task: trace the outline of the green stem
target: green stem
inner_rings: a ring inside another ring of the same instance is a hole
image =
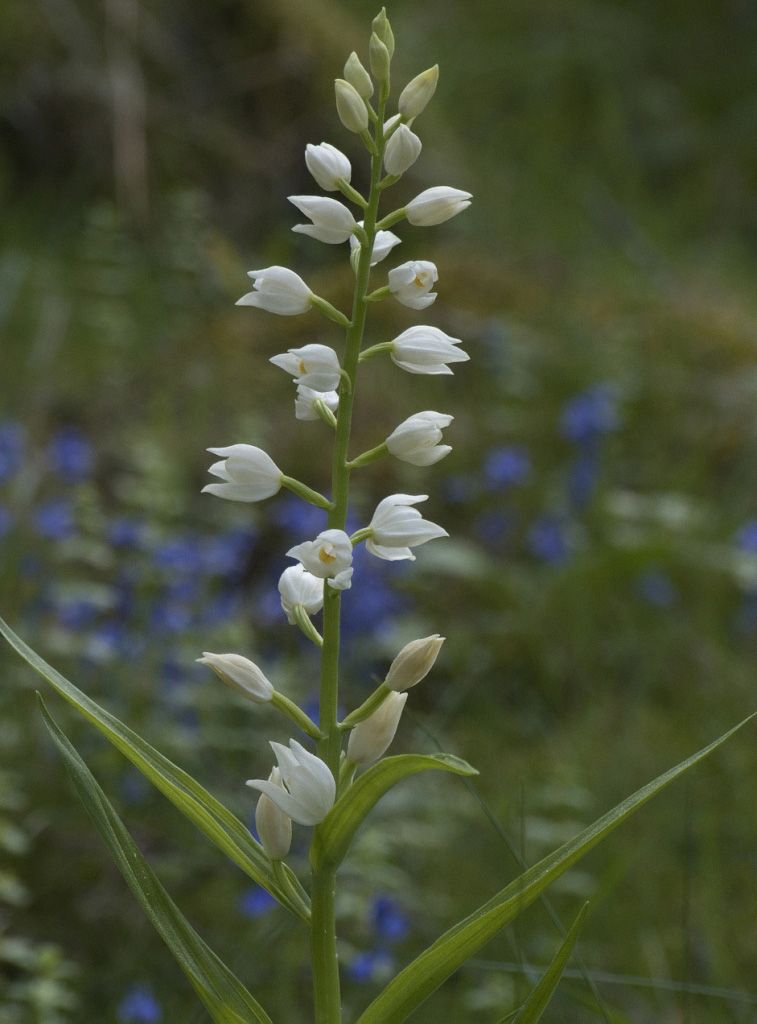
[[[354,459],[347,463],[347,468],[351,470],[359,468],[384,457],[388,454],[388,448],[386,442],[382,442],[381,444],[363,453]]]
[[[380,707],[392,691],[389,687],[382,683],[361,705],[347,716],[340,724],[341,730],[348,730],[352,728],[360,722],[364,720]]]
[[[274,691],[271,698],[271,702],[274,707],[282,713],[286,715],[301,729],[308,735],[317,740],[321,739],[322,735],[321,731],[304,711],[295,703],[278,691]]]
[[[357,262],[351,319],[346,329],[343,369],[347,379],[341,382],[332,465],[332,505],[328,519],[328,528],[344,530],[348,511],[350,470],[348,456],[357,373],[367,314],[371,260],[377,227],[384,142],[382,129],[387,96],[386,89],[381,87],[374,138],[370,139],[371,165],[371,186],[364,218],[365,241],[361,246]],[[340,1024],[342,1018],[334,914],[335,879],[333,871],[314,867],[312,890],[312,956],[315,1004],[315,1024]],[[318,754],[328,765],[338,782],[341,751],[341,733],[337,717],[340,640],[340,592],[325,586],[323,618],[323,644],[321,661],[320,722],[323,738],[318,745]]]

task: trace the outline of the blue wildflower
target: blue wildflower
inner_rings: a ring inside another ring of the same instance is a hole
[[[512,528],[513,522],[513,517],[504,512],[493,511],[480,513],[473,522],[473,532],[482,543],[495,545],[504,542]]]
[[[0,539],[10,532],[14,524],[13,517],[9,509],[2,505],[0,505]]]
[[[483,468],[485,481],[490,490],[505,489],[523,484],[530,478],[532,469],[531,460],[527,451],[523,446],[513,445],[494,448],[490,450],[485,459]]]
[[[276,900],[269,892],[260,886],[253,886],[245,891],[242,895],[239,901],[239,910],[242,915],[247,917],[256,918],[265,915],[276,906]]]
[[[163,1014],[160,1005],[150,989],[141,985],[135,985],[129,989],[119,1005],[117,1012],[118,1021],[122,1024],[159,1024],[163,1019]]]
[[[599,475],[599,461],[595,451],[585,451],[577,456],[571,463],[568,470],[568,477],[567,486],[569,499],[574,508],[581,510],[585,508],[595,491]]]
[[[757,520],[749,520],[738,531],[735,537],[736,546],[742,551],[750,553],[757,553]]]
[[[145,525],[142,521],[128,517],[120,517],[113,520],[106,528],[106,539],[112,546],[120,548],[131,548],[138,547],[142,542],[145,531]]]
[[[59,623],[64,629],[79,630],[91,624],[97,614],[97,607],[93,602],[83,598],[62,601],[57,608],[57,618]]]
[[[72,536],[75,531],[74,517],[71,504],[65,499],[53,499],[40,506],[33,514],[32,521],[34,529],[41,537],[51,540],[63,540]]]
[[[617,406],[617,397],[613,388],[607,384],[600,384],[576,395],[567,402],[563,408],[560,421],[560,429],[562,436],[578,445],[594,444],[601,436],[617,429],[620,421]]]
[[[281,529],[299,539],[314,537],[327,527],[327,515],[325,511],[307,503],[293,495],[289,495],[276,502],[273,508],[273,520]]]
[[[55,433],[48,447],[48,456],[52,469],[68,483],[78,483],[88,478],[92,472],[93,462],[93,452],[91,443],[79,429],[71,426],[61,428]]]
[[[0,482],[11,478],[20,467],[23,460],[25,441],[25,434],[21,425],[13,421],[7,420],[0,423]]]
[[[567,539],[563,525],[556,518],[545,516],[533,523],[528,532],[527,545],[530,552],[533,556],[549,564],[556,565],[565,561],[570,553]]]
[[[387,896],[378,896],[374,901],[371,914],[373,927],[378,937],[389,942],[400,942],[407,936],[409,929],[409,919],[396,902]]]
[[[154,562],[160,569],[170,574],[183,574],[194,575],[202,570],[202,562],[198,538],[190,535],[184,535],[166,541],[155,547],[153,554]]]
[[[678,595],[674,585],[667,573],[658,569],[647,569],[639,574],[635,582],[635,588],[637,595],[649,604],[659,608],[671,607],[677,599]]]
[[[390,975],[394,967],[394,959],[388,951],[379,949],[358,954],[348,965],[348,972],[352,980],[359,983],[367,983],[377,981]]]
[[[201,547],[201,557],[204,570],[211,575],[227,576],[233,574],[238,574],[245,564],[254,543],[255,536],[250,530],[236,529],[216,537],[207,538]]]
[[[475,484],[472,477],[461,474],[452,474],[445,479],[442,484],[443,492],[446,499],[449,503],[456,504],[461,504],[471,499],[475,492]]]

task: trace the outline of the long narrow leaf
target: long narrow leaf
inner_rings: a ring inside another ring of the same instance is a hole
[[[586,917],[588,906],[586,902],[577,916],[562,943],[544,974],[532,991],[516,1017],[513,1024],[538,1024],[556,989]]]
[[[572,839],[522,874],[482,906],[445,933],[396,976],[360,1016],[356,1024],[400,1024],[470,957],[536,899],[540,893],[656,794],[715,750],[756,715],[753,715],[704,748],[637,791]]]
[[[202,940],[179,910],[150,867],[102,790],[73,746],[48,713],[40,696],[39,701],[44,722],[60,752],[82,803],[109,849],[128,885],[209,1011],[215,1024],[272,1024],[271,1019],[246,988]]]
[[[345,856],[355,832],[372,808],[388,790],[403,779],[426,770],[440,770],[464,776],[478,775],[478,771],[463,760],[452,755],[441,754],[437,755],[399,755],[382,759],[362,774],[335,805],[315,831],[310,857],[315,866],[338,865]]]
[[[36,653],[0,617],[0,632],[14,649],[66,700],[104,735],[161,792],[247,875],[270,892],[277,900],[302,919],[307,921],[309,914],[307,898],[293,874],[288,872],[297,894],[291,897],[274,876],[270,860],[242,822],[193,778],[76,687]]]

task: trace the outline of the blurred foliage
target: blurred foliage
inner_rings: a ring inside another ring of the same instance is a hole
[[[472,189],[477,199],[467,216],[424,235],[403,228],[402,258],[435,259],[441,278],[433,322],[463,339],[473,358],[450,382],[412,379],[376,361],[359,403],[354,450],[367,449],[421,403],[455,413],[452,456],[428,475],[392,461],[355,478],[358,517],[389,490],[429,491],[429,513],[453,538],[421,552],[413,574],[366,565],[364,593],[350,592],[345,697],[358,701],[402,641],[437,630],[450,636],[434,677],[416,691],[396,749],[453,750],[482,770],[475,791],[452,779],[416,779],[384,801],[344,867],[340,929],[349,1011],[438,932],[582,824],[753,709],[757,623],[757,362],[755,355],[757,8],[744,0],[628,4],[617,0],[449,0],[393,6],[398,84],[438,59],[443,70],[437,97],[422,119],[423,157],[397,189],[399,201],[436,182]],[[291,234],[286,194],[312,191],[301,157],[305,142],[327,139],[360,158],[333,115],[331,82],[352,47],[364,53],[367,0],[225,0],[206,6],[175,0],[5,0],[0,35],[0,195],[4,207],[0,275],[0,605],[24,635],[77,681],[253,822],[241,780],[265,770],[272,717],[242,707],[193,664],[203,649],[232,649],[258,657],[293,698],[313,699],[310,653],[282,620],[274,588],[287,548],[320,524],[289,500],[237,509],[200,499],[208,446],[248,439],[272,450],[286,470],[324,488],[320,425],[293,421],[291,383],[265,360],[289,345],[330,338],[314,315],[283,320],[232,308],[250,267],[287,263],[339,305],[352,287],[343,254]],[[754,744],[744,735],[590,858],[549,900],[567,922],[587,895],[593,906],[579,946],[588,969],[616,976],[599,984],[605,1018],[579,972],[563,981],[553,1019],[713,1024],[754,1020],[755,900]],[[0,866],[0,1021],[51,1024],[57,1020],[200,1021],[191,995],[106,859],[37,725],[29,673],[3,654],[0,740],[10,834],[24,839]],[[268,1007],[286,1021],[308,1020],[305,937],[208,847],[83,726],[65,723],[179,905]],[[542,906],[450,982],[417,1016],[417,1020],[493,1020],[529,990],[528,968],[548,962],[558,936]],[[381,305],[372,320],[373,341],[408,326],[407,311]]]

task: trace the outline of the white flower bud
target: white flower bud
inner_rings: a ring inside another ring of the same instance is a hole
[[[237,444],[226,447],[206,449],[211,453],[222,456],[222,460],[211,465],[209,472],[223,481],[222,483],[211,483],[202,488],[202,493],[209,493],[227,500],[250,502],[263,500],[277,493],[280,489],[283,474],[270,457],[258,447],[246,444]]]
[[[398,102],[398,109],[405,119],[412,119],[421,114],[433,96],[437,86],[439,74],[439,65],[434,65],[411,80],[401,92]]]
[[[385,230],[380,230],[376,232],[372,254],[371,266],[375,266],[379,262],[383,260],[392,250],[397,245],[401,243],[401,239],[391,231]],[[361,247],[359,240],[353,235],[351,235],[349,241],[354,256],[358,252]],[[364,226],[363,221],[359,221],[359,226]]]
[[[235,303],[239,306],[253,306],[281,315],[293,315],[303,313],[310,308],[312,293],[303,280],[295,272],[280,266],[273,266],[262,270],[248,272],[248,276],[253,280],[255,291],[246,294]]]
[[[429,261],[409,261],[395,268],[388,273],[388,286],[395,299],[407,307],[419,310],[426,308],[434,302],[437,296],[431,290],[438,279],[438,273],[435,264]]]
[[[225,654],[216,654],[209,652],[203,652],[203,657],[196,660],[201,664],[207,664],[224,683],[254,703],[265,703],[270,701],[274,692],[274,687],[256,664],[243,656],[231,653]]]
[[[295,225],[292,230],[297,233],[303,233],[326,243],[335,244],[347,241],[356,228],[357,223],[349,209],[338,200],[319,196],[289,196],[288,200],[311,220],[313,224]]]
[[[366,540],[366,549],[376,557],[387,560],[415,560],[410,547],[418,546],[436,538],[448,536],[448,532],[436,524],[423,519],[421,513],[412,506],[428,499],[427,495],[413,495],[395,494],[383,499],[377,506],[369,526],[372,535]]]
[[[387,47],[375,32],[371,36],[369,44],[369,55],[371,70],[375,78],[379,81],[384,81],[389,77],[391,59]]]
[[[368,111],[365,102],[356,88],[347,81],[342,79],[335,79],[335,92],[337,111],[340,119],[345,128],[358,134],[367,130],[369,121]]]
[[[286,554],[290,557],[298,559],[309,573],[318,578],[325,579],[330,587],[337,590],[349,589],[351,585],[353,549],[352,542],[345,531],[337,529],[330,529],[320,533],[313,541],[304,542],[290,549]]]
[[[321,418],[315,406],[315,401],[321,401],[332,413],[336,413],[339,403],[339,396],[336,390],[321,392],[302,384],[298,384],[295,400],[295,414],[297,419],[301,421],[314,421]]]
[[[299,348],[294,348],[270,358],[270,362],[292,375],[297,383],[318,392],[329,392],[336,391],[340,382],[341,369],[336,352],[328,346],[312,343]]]
[[[406,693],[391,692],[384,700],[375,712],[356,726],[350,734],[347,751],[347,760],[358,766],[368,765],[379,759],[388,748],[394,738],[407,697]]]
[[[331,144],[323,142],[319,145],[307,144],[305,152],[305,160],[307,168],[319,186],[326,191],[338,191],[340,179],[349,183],[351,179],[351,165],[349,160],[344,154]]]
[[[380,12],[373,20],[372,26],[373,31],[385,45],[391,58],[394,54],[395,42],[392,29],[384,7],[383,6]]]
[[[285,788],[268,780],[248,780],[246,785],[266,794],[278,808],[295,821],[304,825],[315,825],[324,819],[333,805],[336,793],[335,779],[325,762],[305,749],[295,739],[290,739],[288,748],[276,742],[270,744],[276,757]]]
[[[412,641],[403,647],[393,660],[384,682],[387,687],[394,691],[401,692],[413,687],[425,677],[434,665],[445,638],[436,633],[428,637]]]
[[[437,328],[423,325],[409,328],[393,340],[390,356],[396,365],[410,373],[421,374],[453,374],[447,364],[453,362],[461,362],[469,360],[468,354],[458,347],[461,341],[446,334]]]
[[[261,793],[256,807],[255,818],[256,829],[263,847],[265,851],[272,860],[283,860],[287,855],[291,846],[292,832],[292,819],[278,807],[268,795]],[[268,782],[285,792],[281,776],[279,767],[273,767]]]
[[[430,466],[441,460],[452,450],[451,446],[439,444],[442,439],[442,430],[452,422],[453,416],[426,411],[413,415],[404,421],[385,439],[389,452],[397,458],[416,466]]]
[[[347,60],[344,67],[344,78],[364,100],[369,100],[373,94],[374,90],[372,81],[367,71],[359,59],[356,53],[353,51]]]
[[[421,153],[422,145],[420,138],[406,124],[401,124],[390,137],[386,145],[384,155],[384,166],[387,173],[396,176],[400,176],[414,164]]]
[[[301,605],[309,616],[321,610],[323,603],[323,595],[324,581],[309,574],[301,564],[286,568],[279,580],[278,587],[280,594],[282,608],[287,616],[288,622],[292,625],[296,624],[294,610],[297,605]]]
[[[469,205],[473,194],[446,186],[437,186],[424,191],[417,196],[404,208],[408,222],[417,226],[433,226],[444,222],[466,209]]]

